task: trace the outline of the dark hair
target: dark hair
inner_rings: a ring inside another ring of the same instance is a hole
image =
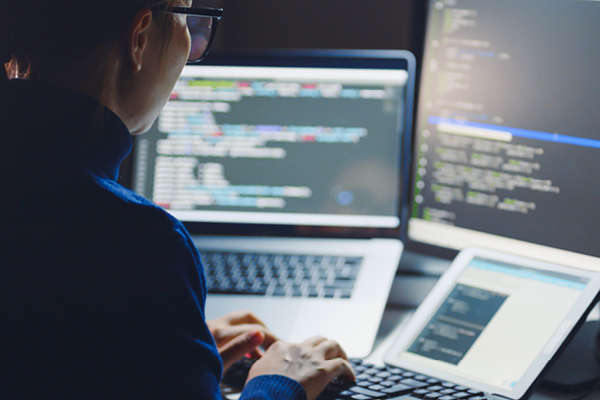
[[[1,8],[0,17],[0,68],[0,81],[9,79],[9,75],[19,74],[29,76],[37,71],[61,61],[75,60],[88,54],[102,44],[117,40],[125,33],[132,18],[142,9],[169,4],[171,0],[105,0],[85,3],[80,0],[34,0],[30,1],[12,0],[10,6]],[[166,13],[157,13],[158,22],[166,22]]]

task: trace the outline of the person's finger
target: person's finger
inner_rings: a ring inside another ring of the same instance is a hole
[[[266,337],[263,345],[267,348],[271,346],[275,342],[280,339],[276,335],[271,332],[263,321],[259,319],[256,315],[251,312],[247,311],[240,311],[229,314],[227,318],[229,326],[246,325],[259,325],[266,329],[264,331]]]
[[[232,340],[226,345],[219,349],[220,354],[224,365],[224,369],[227,370],[231,365],[240,360],[248,353],[251,353],[257,349],[257,347],[261,345],[264,339],[264,334],[260,331],[254,331],[239,336]]]
[[[265,354],[259,349],[257,349],[250,353],[249,354],[249,358],[254,359],[260,359]]]
[[[267,329],[266,329],[262,332],[265,334],[265,338],[263,342],[262,346],[264,349],[268,349],[271,345],[279,340],[280,340],[277,336]]]
[[[244,324],[242,325],[237,325],[225,327],[219,330],[219,336],[220,337],[216,338],[220,346],[225,345],[235,338],[239,336],[249,332],[260,331],[264,334],[264,340],[262,345],[266,348],[270,347],[278,338],[271,332],[262,326],[255,324]]]
[[[345,360],[349,360],[345,352],[338,342],[332,340],[328,340],[319,344],[316,348],[316,350],[323,354],[324,358],[327,360],[335,358],[341,358]]]
[[[327,338],[320,336],[313,336],[303,342],[303,344],[308,345],[312,347],[316,347],[317,346],[323,342],[327,341]]]
[[[232,313],[228,317],[229,322],[231,325],[248,324],[257,324],[262,326],[266,328],[266,326],[263,321],[262,321],[255,315],[251,312],[247,311],[241,311]]]
[[[324,366],[327,374],[328,380],[332,380],[339,376],[343,376],[352,381],[356,381],[356,377],[351,365],[348,361],[340,358],[335,358],[337,359],[329,360],[324,362]]]

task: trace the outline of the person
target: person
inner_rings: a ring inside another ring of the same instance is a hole
[[[201,258],[184,226],[162,209],[118,184],[119,166],[132,149],[132,136],[144,133],[152,126],[186,63],[204,57],[213,38],[221,10],[193,8],[190,0],[106,0],[90,4],[72,0],[5,1],[0,14],[0,121],[3,155],[0,160],[3,179],[0,240],[2,315],[1,352],[4,373],[0,382],[0,397],[14,399],[115,399],[120,398],[219,399],[222,372],[248,353],[259,358],[250,371],[241,399],[315,399],[331,380],[341,375],[354,380],[352,368],[337,342],[316,336],[296,345],[279,341],[253,313],[242,312],[207,322],[204,316],[206,289]]]

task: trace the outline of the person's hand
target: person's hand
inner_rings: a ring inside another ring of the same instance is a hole
[[[278,339],[266,328],[264,323],[251,313],[243,311],[230,314],[216,320],[206,321],[209,329],[215,340],[226,371],[231,365],[240,360],[247,354],[254,358],[260,358],[262,353],[259,347],[268,348]]]
[[[262,375],[283,375],[300,383],[305,389],[308,400],[314,400],[332,380],[342,375],[354,382],[356,378],[345,353],[338,343],[322,337],[313,337],[300,344],[290,344],[279,341],[274,343],[264,354],[262,358],[255,363],[250,370],[247,381]]]

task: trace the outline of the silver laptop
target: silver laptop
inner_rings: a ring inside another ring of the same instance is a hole
[[[402,190],[409,164],[415,66],[414,57],[405,51],[299,51],[293,52],[229,54],[214,55],[203,65],[186,67],[169,101],[152,130],[137,141],[133,161],[133,188],[186,223],[203,257],[209,294],[206,312],[208,320],[241,309],[253,311],[282,339],[295,342],[317,334],[338,340],[352,357],[366,356],[372,348],[403,247],[399,239],[402,226],[401,205],[406,192]]]

